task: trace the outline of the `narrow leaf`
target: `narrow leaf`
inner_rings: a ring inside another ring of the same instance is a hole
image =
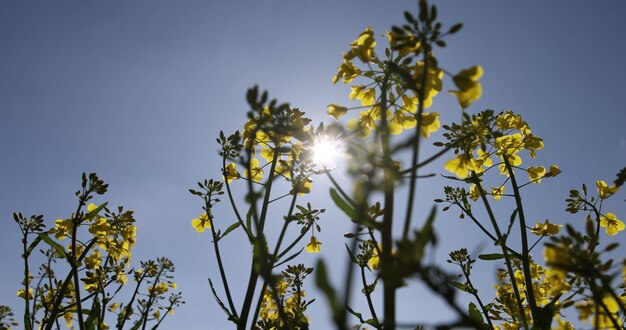
[[[41,233],[37,236],[40,237],[46,243],[56,250],[57,252],[60,256],[64,256],[69,262],[71,258],[69,256],[66,252],[63,246],[62,246],[49,237],[46,233]]]
[[[469,292],[469,289],[467,285],[459,282],[453,281],[451,281],[450,284],[455,287],[462,291],[467,292]]]
[[[334,188],[330,188],[330,193],[331,197],[336,205],[347,215],[352,219],[355,219],[357,216],[357,214],[353,207],[348,204],[338,193]]]
[[[242,224],[238,221],[230,225],[220,237],[219,239],[223,238],[224,237],[237,228]]]
[[[505,255],[497,253],[493,253],[491,254],[482,254],[478,256],[479,259],[484,260],[496,260],[503,259]]]
[[[99,206],[95,209],[89,212],[85,215],[85,219],[90,219],[96,216],[101,210],[107,206],[108,202],[106,202]]]

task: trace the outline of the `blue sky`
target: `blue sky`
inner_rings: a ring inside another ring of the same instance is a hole
[[[187,302],[167,323],[165,328],[220,329],[226,326],[225,318],[209,293],[206,277],[217,275],[207,237],[195,233],[189,222],[202,211],[200,202],[186,191],[202,178],[220,177],[216,138],[219,130],[231,132],[242,127],[246,116],[245,90],[257,83],[271,95],[300,108],[316,121],[332,122],[324,110],[329,103],[347,103],[348,87],[330,84],[343,52],[366,26],[371,26],[379,38],[391,25],[403,23],[402,11],[416,9],[415,1],[156,1],[42,2],[9,0],[0,1],[0,256],[3,266],[0,284],[0,303],[19,306],[15,293],[20,281],[19,235],[10,213],[44,214],[49,222],[70,215],[76,204],[72,194],[79,186],[81,172],[96,172],[111,186],[104,200],[136,211],[139,241],[135,251],[135,261],[166,255],[176,263],[178,282]],[[452,72],[477,64],[484,66],[483,97],[469,111],[510,109],[522,114],[547,147],[539,154],[542,164],[559,164],[564,174],[538,189],[530,186],[525,202],[533,219],[575,223],[584,219],[563,213],[567,190],[602,179],[612,182],[615,173],[626,165],[626,111],[623,101],[626,72],[626,29],[622,20],[626,3],[614,0],[601,2],[580,1],[522,2],[482,1],[437,1],[441,18],[449,24],[464,22],[462,32],[448,39],[449,47],[438,53],[441,65]],[[343,258],[335,257],[343,247],[347,222],[337,211],[329,211],[322,220],[323,257],[333,265],[333,279],[342,279]],[[455,213],[440,213],[438,229],[443,240],[437,252],[443,257],[462,240],[470,250],[480,244],[468,222],[459,222]],[[431,298],[417,299],[421,287],[401,292],[400,320],[428,320],[441,303]],[[442,181],[432,180],[421,186],[418,219],[423,219],[434,198],[440,197]],[[248,273],[248,264],[240,266],[241,241],[226,242],[228,265],[235,279]],[[459,110],[451,96],[442,94],[433,107],[444,123],[459,119]],[[321,298],[312,306],[312,328],[325,328],[329,319]],[[326,196],[328,182],[321,180],[312,203],[332,209]],[[623,194],[606,206],[624,220],[626,216]],[[225,204],[218,215],[233,222]],[[484,277],[493,277],[494,266],[485,265]],[[437,173],[444,172],[440,162],[427,170]],[[311,265],[316,258],[304,258]]]

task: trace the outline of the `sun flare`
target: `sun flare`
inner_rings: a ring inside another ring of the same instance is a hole
[[[312,150],[313,158],[314,163],[326,169],[331,169],[336,167],[335,162],[340,155],[340,147],[338,142],[339,141],[324,137],[322,137],[317,140],[313,146]]]

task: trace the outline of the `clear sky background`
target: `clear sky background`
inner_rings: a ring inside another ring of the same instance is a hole
[[[177,264],[176,279],[187,303],[164,326],[168,329],[222,329],[230,326],[208,290],[207,276],[217,277],[208,235],[196,234],[189,222],[201,212],[201,201],[186,191],[201,179],[220,177],[216,138],[219,131],[231,132],[242,127],[247,109],[244,96],[246,89],[257,83],[272,95],[301,109],[316,121],[333,121],[325,114],[328,103],[347,103],[348,88],[330,83],[347,45],[369,24],[383,45],[382,35],[391,25],[403,23],[403,10],[416,11],[416,1],[160,1],[28,1],[6,0],[0,2],[0,304],[13,305],[19,315],[21,304],[15,293],[20,282],[19,233],[10,213],[44,214],[49,223],[69,216],[77,203],[72,193],[79,188],[81,172],[97,172],[111,187],[102,200],[137,211],[138,239],[134,260],[168,256]],[[623,98],[626,88],[626,27],[623,22],[626,1],[591,1],[510,2],[498,1],[437,1],[442,22],[466,24],[462,32],[448,39],[449,47],[438,52],[441,66],[452,72],[477,64],[484,65],[483,98],[468,110],[474,113],[485,108],[511,109],[522,114],[547,147],[538,154],[542,165],[559,164],[564,174],[526,192],[527,216],[538,221],[548,218],[558,223],[583,223],[583,216],[569,216],[563,211],[568,190],[599,179],[613,181],[615,173],[626,165],[626,111]],[[469,223],[457,219],[456,212],[439,213],[437,229],[442,240],[437,252],[442,261],[450,250],[461,248],[489,250]],[[331,264],[332,277],[339,285],[345,258],[342,233],[350,228],[341,214],[332,210],[322,218],[322,256]],[[447,318],[438,300],[423,294],[419,286],[400,292],[400,321],[435,321]],[[230,274],[243,285],[249,269],[243,236],[234,235],[224,248]],[[422,184],[417,220],[422,221],[434,198],[443,196],[440,179]],[[431,109],[442,114],[442,123],[458,120],[460,111],[453,98],[443,93]],[[311,308],[313,329],[328,328],[328,313],[321,298]],[[321,180],[309,200],[319,207],[333,208],[327,198],[328,182]],[[486,263],[480,276],[488,297],[496,265]],[[623,193],[606,207],[625,221],[626,211]],[[225,204],[217,214],[216,222],[232,223],[232,216]],[[441,161],[426,171],[444,173]],[[312,266],[318,255],[301,259]],[[502,207],[502,215],[507,218],[511,211]],[[453,88],[447,79],[443,89]]]

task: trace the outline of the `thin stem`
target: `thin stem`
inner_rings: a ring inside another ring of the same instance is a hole
[[[506,243],[503,239],[503,236],[500,230],[493,212],[483,189],[479,189],[481,198],[486,209],[493,226],[496,233],[496,236],[503,252],[507,269],[511,283],[518,306],[518,308],[522,324],[526,330],[529,330],[528,324],[521,298],[512,267],[510,257],[506,248]],[[474,184],[480,187],[480,181],[475,172],[472,171],[471,178]]]
[[[273,252],[269,267],[270,270],[273,269],[275,264],[280,258],[276,257],[279,251],[281,246],[293,213],[295,207],[298,194],[294,192],[286,219],[283,224],[280,235]],[[268,283],[268,279],[264,279],[259,297],[252,319],[251,326],[256,324],[260,310],[261,302],[262,304],[263,294],[267,287]]]
[[[126,320],[130,319],[130,315],[132,310],[132,306],[137,295],[142,282],[146,276],[146,273],[143,273],[137,282],[135,289],[131,298],[126,306],[125,311],[123,317],[117,327],[118,329],[119,330],[123,329]]]
[[[230,184],[226,178],[223,183],[225,184],[229,201],[237,219],[237,220],[246,233],[250,242],[252,242],[254,238],[250,230],[245,224],[239,212],[236,204],[234,200],[230,186]],[[222,168],[225,169],[226,167],[226,158],[225,154],[222,158]]]
[[[25,304],[24,321],[24,325],[26,330],[31,330],[33,323],[31,323],[30,310],[30,299],[29,292],[30,275],[29,264],[28,260],[29,254],[27,253],[28,247],[27,243],[28,243],[27,237],[28,233],[28,228],[23,232],[22,245],[23,243],[24,275],[24,296]]]
[[[222,282],[227,298],[230,310],[233,316],[238,317],[236,309],[234,305],[233,301],[229,287],[223,264],[219,247],[219,238],[217,234],[213,225],[212,224],[211,229],[214,249],[220,275]],[[209,203],[207,200],[207,210],[209,207]]]
[[[381,89],[381,100],[380,104],[381,120],[380,134],[382,147],[382,163],[384,174],[384,208],[383,221],[381,230],[382,244],[381,270],[384,283],[383,293],[384,309],[384,327],[387,329],[395,329],[396,282],[394,279],[394,262],[392,254],[393,238],[392,239],[393,219],[394,197],[394,175],[392,172],[392,161],[390,151],[389,130],[387,122],[387,92],[388,76],[385,75],[382,82]]]
[[[407,203],[407,208],[403,230],[403,240],[408,240],[408,234],[410,226],[417,187],[417,167],[419,156],[419,152],[422,124],[422,114],[423,114],[426,84],[428,74],[429,62],[428,53],[424,52],[423,56],[424,66],[424,70],[420,84],[421,87],[418,93],[418,102],[417,123],[415,129],[415,137],[412,143],[412,155],[410,175],[409,191]],[[422,40],[423,43],[426,40]]]
[[[82,208],[89,193],[84,191],[79,200],[79,204],[72,220],[72,231],[71,246],[72,250],[71,255],[72,260],[71,267],[74,272],[73,280],[75,289],[74,291],[75,295],[78,321],[80,330],[84,330],[85,326],[83,316],[82,308],[82,304],[80,296],[80,288],[81,288],[79,279],[77,257],[76,259],[77,251],[77,247],[76,243],[77,237],[77,230],[80,223],[79,213]]]
[[[530,265],[530,260],[525,217],[521,197],[514,172],[506,154],[503,158],[510,178],[514,193],[518,213],[520,228],[522,251],[522,264],[526,288],[526,292],[531,310],[531,314],[534,320],[538,320],[539,317],[538,312],[537,305],[534,293]]]
[[[456,204],[464,213],[468,215],[473,222],[494,242],[498,242],[498,239],[491,234],[474,216],[473,213],[469,212],[470,211],[466,209],[459,203],[460,204]],[[512,249],[506,245],[506,249],[514,255],[516,256],[520,256],[520,254]]]
[[[472,294],[476,299],[491,329],[495,329],[490,318],[487,310],[480,297],[477,293],[477,291],[473,285],[470,279],[470,275],[462,266],[461,268],[463,273],[466,279]]]
[[[145,330],[148,320],[148,315],[152,306],[153,305],[156,294],[154,289],[158,283],[161,275],[164,270],[164,268],[162,264],[161,267],[158,272],[153,283],[153,291],[151,292],[150,293],[144,312],[142,316],[143,321],[142,326],[142,330]]]
[[[58,291],[57,290],[56,299],[53,304],[53,308],[51,314],[50,312],[49,320],[56,320],[58,312],[61,307],[61,304],[70,282],[73,278],[76,268],[72,267],[66,278]],[[94,246],[97,241],[93,238],[83,251],[77,262],[81,262],[84,258],[89,250]],[[54,322],[44,322],[46,326],[45,330],[50,330],[54,324]]]
[[[377,316],[371,297],[371,295],[366,279],[365,275],[364,266],[360,266],[361,279],[366,297],[369,309],[373,319],[378,326],[377,328],[381,327],[380,326],[380,323]]]
[[[266,184],[260,217],[257,216],[256,203],[255,199],[251,200],[251,206],[253,209],[253,213],[257,229],[257,236],[256,240],[263,239],[263,231],[265,223],[265,219],[269,205],[269,201],[274,177],[276,164],[278,156],[278,152],[275,151],[273,157],[270,172]],[[243,306],[242,307],[240,318],[238,325],[238,330],[244,330],[246,326],[249,314],[259,275],[258,271],[255,268],[255,261],[253,257],[251,261],[251,266],[249,280]],[[251,183],[249,183],[249,194],[254,194]],[[248,171],[251,175],[250,162],[249,160],[247,165]]]

